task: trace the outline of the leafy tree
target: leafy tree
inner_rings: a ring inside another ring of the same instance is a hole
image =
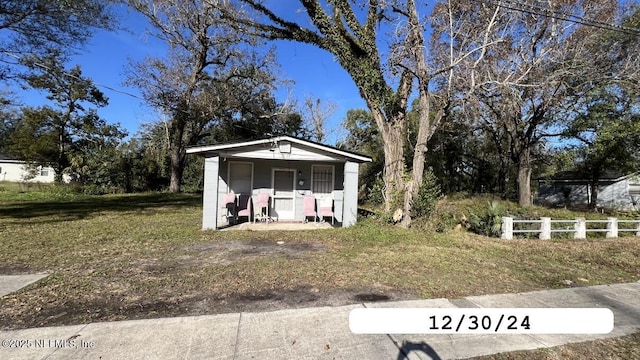
[[[0,154],[3,154],[7,152],[9,145],[9,139],[14,131],[19,118],[19,110],[12,98],[12,94],[0,92]]]
[[[384,155],[382,143],[382,139],[374,120],[369,111],[362,109],[350,109],[347,113],[342,125],[347,132],[346,137],[338,142],[338,147],[351,151],[363,154],[372,158],[372,162],[362,164],[360,170],[360,184],[362,196],[360,197],[376,203],[383,203],[385,194],[384,189],[384,184],[381,180],[381,175],[384,168]]]
[[[109,2],[98,0],[81,0],[67,1],[45,0],[3,0],[0,4],[0,81],[15,75],[15,60],[23,57],[36,55],[43,56],[53,50],[62,51],[76,49],[86,41],[91,35],[91,31],[98,28],[107,29],[113,28],[115,18],[109,9]]]
[[[10,152],[23,158],[53,167],[56,173],[55,178],[56,182],[62,182],[63,171],[71,165],[71,157],[91,144],[123,138],[125,134],[117,125],[110,125],[98,116],[96,110],[88,107],[90,105],[101,107],[107,105],[108,101],[104,94],[97,89],[90,79],[84,77],[78,65],[67,71],[56,56],[40,59],[29,59],[46,64],[45,68],[39,68],[38,73],[31,74],[26,79],[32,88],[47,91],[47,99],[54,103],[56,107],[44,106],[37,108],[23,107],[22,116],[11,139]]]
[[[581,146],[576,146],[573,151],[577,153],[577,160],[576,169],[590,180],[591,195],[590,208],[596,208],[598,196],[598,181],[606,171],[630,172],[639,170],[638,161],[640,161],[640,113],[638,109],[638,103],[629,98],[627,93],[620,88],[599,90],[590,96],[591,100],[582,112],[572,123],[565,136],[577,139],[581,142]]]

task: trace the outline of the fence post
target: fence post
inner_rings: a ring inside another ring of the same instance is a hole
[[[507,240],[512,240],[513,238],[513,218],[511,217],[502,217],[502,223],[501,227],[502,233],[501,238]]]
[[[550,240],[551,238],[551,218],[547,217],[542,217],[541,220],[542,220],[540,228],[540,233],[539,238],[542,240]]]
[[[574,239],[585,239],[586,237],[586,222],[585,218],[576,218],[576,222],[574,226],[575,230],[574,237]]]
[[[607,227],[606,238],[617,238],[618,236],[618,223],[617,218],[611,217],[608,218]]]
[[[640,236],[640,220],[638,220],[636,228],[636,236]]]

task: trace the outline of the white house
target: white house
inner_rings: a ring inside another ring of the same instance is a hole
[[[312,217],[314,221],[323,218],[332,222],[336,221],[345,227],[355,224],[357,213],[358,177],[359,163],[370,162],[371,158],[329,146],[289,136],[281,136],[266,139],[226,144],[200,146],[187,149],[187,154],[195,154],[205,158],[204,179],[203,214],[202,229],[216,229],[229,224],[240,216],[254,221],[256,216],[272,220],[301,222]]]
[[[28,164],[26,161],[20,160],[4,155],[0,154],[0,181],[20,182],[23,181],[33,182],[50,183],[54,182],[54,176],[55,174],[53,168],[46,166],[40,166],[36,168],[35,176],[31,178],[28,169]]]

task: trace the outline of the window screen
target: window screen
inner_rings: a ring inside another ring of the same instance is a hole
[[[312,189],[311,189],[314,194],[331,194],[333,190],[334,184],[334,179],[333,175],[334,167],[330,165],[313,165],[312,168]]]

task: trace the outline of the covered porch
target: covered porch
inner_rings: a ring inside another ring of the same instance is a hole
[[[371,161],[368,157],[321,144],[287,136],[229,144],[221,144],[188,148],[187,153],[205,157],[202,229],[220,229],[243,223],[328,223],[332,225],[345,227],[355,224],[357,213],[358,175],[359,163]]]

